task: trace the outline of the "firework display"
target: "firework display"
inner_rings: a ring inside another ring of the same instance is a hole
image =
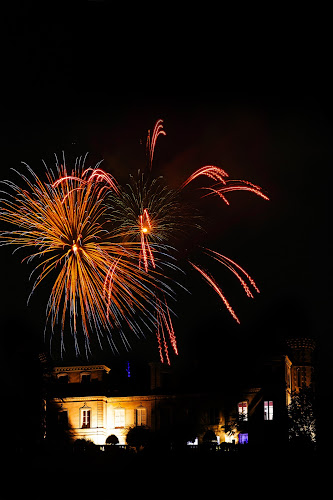
[[[95,333],[102,348],[102,337],[106,338],[113,349],[117,349],[115,337],[120,338],[128,349],[129,343],[126,332],[130,330],[140,337],[145,329],[155,331],[161,361],[170,363],[169,346],[178,355],[176,337],[171,319],[172,313],[169,303],[177,299],[175,273],[184,272],[177,259],[177,247],[191,227],[201,228],[198,221],[182,198],[182,194],[194,180],[207,177],[213,186],[201,188],[207,191],[203,196],[216,195],[229,205],[225,195],[231,191],[246,190],[268,200],[260,187],[246,181],[229,180],[227,172],[216,166],[205,166],[197,170],[176,190],[169,188],[161,177],[152,179],[152,165],[157,138],[165,133],[162,120],[158,120],[152,134],[148,133],[146,148],[148,173],[139,173],[136,181],[132,175],[129,183],[122,188],[110,173],[101,169],[99,164],[92,168],[85,168],[86,157],[77,159],[74,167],[68,168],[64,155],[61,164],[56,156],[56,167],[53,171],[45,165],[45,181],[41,180],[26,163],[27,174],[17,173],[25,184],[24,188],[8,180],[1,182],[5,186],[0,203],[0,221],[14,227],[0,232],[0,245],[13,245],[28,253],[22,260],[38,261],[32,272],[35,279],[31,294],[47,276],[53,284],[47,305],[46,324],[51,326],[52,338],[57,326],[60,331],[62,349],[64,349],[64,330],[69,327],[74,340],[76,352],[80,352],[80,334],[84,340],[85,350],[89,353],[91,333]],[[253,297],[252,290],[259,292],[254,280],[234,261],[213,250],[204,248],[204,253],[230,270],[240,282],[249,297]],[[208,272],[190,259],[189,263],[217,293],[235,320],[239,320],[216,281]]]

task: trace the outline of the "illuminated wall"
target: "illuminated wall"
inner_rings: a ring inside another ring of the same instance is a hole
[[[59,399],[55,398],[53,402],[58,406],[59,416],[61,415],[62,423],[65,419],[62,414],[65,412],[71,434],[74,439],[78,439],[83,438],[91,440],[96,444],[103,444],[105,443],[107,428],[106,430],[107,398],[105,397],[100,397],[93,396],[89,397],[77,397],[63,398]]]
[[[65,412],[72,438],[77,439],[83,438],[88,439],[99,445],[104,445],[107,437],[112,434],[118,437],[119,444],[126,444],[126,436],[130,427],[137,425],[143,425],[147,426],[153,430],[160,427],[160,415],[157,409],[164,402],[168,401],[171,397],[151,395],[151,396],[106,397],[99,396],[79,397],[54,398],[53,402],[57,407],[59,416],[62,412]]]

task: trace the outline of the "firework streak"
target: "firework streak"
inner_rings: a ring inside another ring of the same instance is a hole
[[[184,217],[187,208],[181,197],[182,191],[190,184],[198,179],[207,178],[214,185],[202,188],[208,192],[203,196],[216,195],[229,204],[224,194],[244,189],[268,200],[261,188],[247,181],[229,180],[227,172],[216,166],[204,166],[193,173],[176,191],[163,184],[160,178],[147,180],[143,174],[122,188],[112,175],[102,170],[98,164],[93,168],[85,168],[86,156],[76,160],[74,167],[69,171],[64,157],[60,165],[56,156],[56,169],[51,171],[44,163],[46,179],[44,183],[26,163],[28,175],[16,172],[25,184],[25,189],[8,180],[3,182],[6,188],[0,201],[0,221],[15,227],[0,232],[0,244],[26,249],[28,253],[23,259],[29,262],[40,259],[31,274],[36,275],[31,294],[46,277],[54,280],[47,306],[47,324],[51,324],[52,338],[56,325],[60,325],[61,348],[65,350],[64,333],[68,320],[74,340],[76,352],[80,353],[79,338],[82,331],[86,353],[90,351],[90,335],[94,330],[102,348],[102,338],[106,337],[112,348],[116,349],[115,334],[129,348],[126,330],[130,330],[140,337],[145,329],[155,330],[161,361],[170,363],[169,346],[178,354],[177,344],[168,299],[176,300],[174,273],[182,272],[176,258],[177,242],[183,238],[188,226],[198,226],[193,218]],[[254,297],[250,287],[259,292],[254,280],[235,262],[219,253],[205,247],[204,253],[229,269],[240,282],[249,297]],[[190,264],[217,293],[234,319],[239,320],[214,278],[200,266],[189,260]],[[150,177],[157,138],[165,133],[162,120],[158,120],[151,136],[148,132],[146,147]]]

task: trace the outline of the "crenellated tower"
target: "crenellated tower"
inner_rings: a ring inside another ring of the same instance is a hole
[[[292,392],[299,392],[301,388],[312,388],[314,391],[314,377],[313,354],[315,347],[315,341],[310,338],[291,338],[287,340],[287,344],[291,351],[290,355],[292,363],[291,372],[292,370]]]

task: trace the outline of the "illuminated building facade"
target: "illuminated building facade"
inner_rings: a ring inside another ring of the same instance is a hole
[[[152,363],[150,367],[150,387],[146,394],[121,395],[113,388],[108,379],[112,369],[104,365],[55,367],[52,372],[50,390],[53,395],[59,394],[51,399],[51,406],[57,412],[57,425],[64,425],[69,429],[72,439],[88,439],[99,445],[104,445],[108,436],[116,436],[118,443],[122,445],[126,444],[126,436],[130,428],[134,426],[144,426],[149,428],[153,431],[164,431],[179,424],[195,424],[199,432],[198,438],[202,441],[204,435],[209,429],[215,433],[217,442],[224,441],[220,428],[224,421],[219,399],[209,394],[171,394],[163,390],[168,386],[164,376],[167,370],[159,363]],[[131,372],[128,362],[124,367],[128,378]]]
[[[195,437],[192,432],[190,442],[202,444],[209,435],[209,440],[227,446],[231,444],[280,445],[288,441],[287,422],[287,409],[293,395],[302,385],[311,386],[313,379],[312,353],[315,343],[304,340],[290,341],[291,354],[272,357],[262,368],[259,379],[260,383],[244,390],[241,386],[236,390],[227,393],[222,389],[214,389],[195,391],[179,391],[170,381],[171,369],[159,363],[151,363],[146,373],[148,380],[144,387],[133,386],[135,371],[129,362],[124,362],[121,372],[122,376],[122,384],[117,384],[113,375],[113,368],[101,365],[55,367],[52,371],[49,384],[51,397],[50,405],[56,412],[56,424],[68,428],[72,439],[87,439],[102,447],[110,435],[121,445],[126,444],[126,437],[129,429],[136,426],[146,426],[154,432],[162,432],[181,426],[195,429]]]

